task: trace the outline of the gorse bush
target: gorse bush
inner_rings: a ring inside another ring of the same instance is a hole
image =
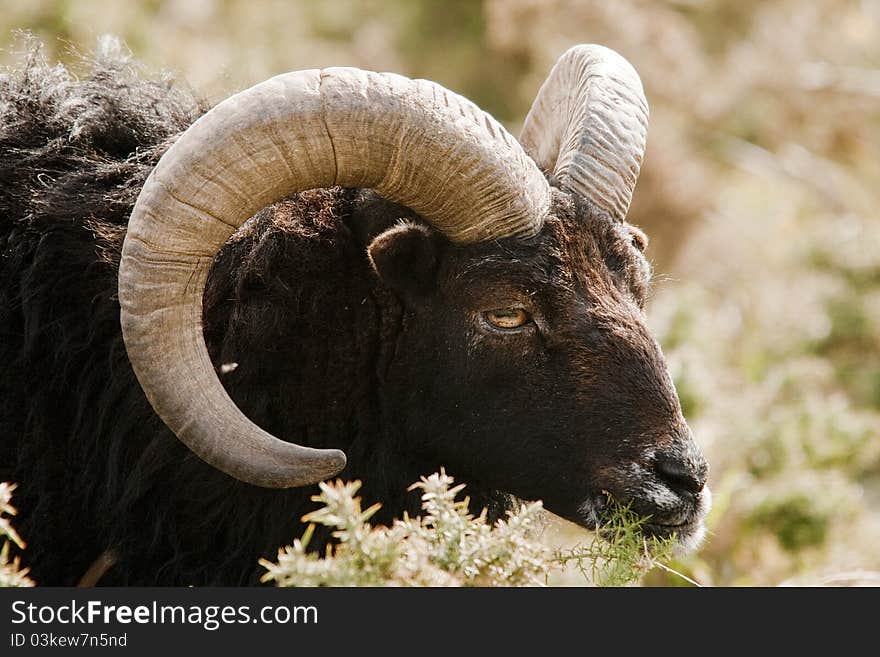
[[[10,558],[11,547],[12,543],[22,550],[26,545],[10,523],[10,516],[16,515],[17,511],[11,503],[12,494],[17,486],[13,484],[0,482],[0,538],[4,539],[0,550],[0,587],[25,587],[34,586],[34,582],[27,577],[28,569],[21,566],[19,557]]]
[[[273,581],[281,586],[540,586],[548,584],[552,572],[574,564],[585,577],[584,582],[604,586],[621,586],[635,583],[650,569],[671,555],[673,540],[645,539],[640,530],[644,520],[625,507],[615,507],[593,541],[584,547],[554,550],[540,541],[542,503],[523,504],[503,520],[489,524],[485,511],[476,517],[468,511],[468,498],[459,496],[465,485],[453,485],[453,478],[441,471],[414,484],[410,489],[421,490],[423,516],[416,518],[404,517],[389,527],[373,527],[368,523],[380,505],[362,509],[360,499],[355,497],[361,482],[320,483],[321,493],[312,499],[324,505],[303,519],[312,523],[302,537],[279,551],[277,562],[261,561],[267,569],[263,582]],[[339,544],[328,547],[324,557],[306,550],[317,524],[330,528]]]
[[[324,506],[303,519],[332,529],[338,545],[329,547],[325,557],[306,551],[315,525],[310,526],[302,538],[279,551],[277,563],[261,562],[268,570],[262,581],[273,581],[282,586],[526,586],[544,584],[550,564],[550,550],[529,535],[538,523],[537,515],[541,503],[525,504],[506,518],[490,526],[484,513],[475,517],[468,512],[468,498],[456,499],[464,486],[453,486],[453,478],[443,472],[423,478],[411,488],[421,490],[423,517],[398,519],[391,527],[372,527],[368,522],[378,509],[378,504],[362,511],[360,499],[355,497],[361,482],[320,483],[321,493],[313,498]]]
[[[362,509],[357,493],[361,482],[320,483],[320,494],[312,498],[322,506],[303,519],[312,523],[300,539],[279,550],[277,563],[266,560],[260,562],[268,570],[261,580],[283,586],[545,586],[553,573],[574,566],[583,576],[582,584],[619,587],[634,584],[656,566],[675,573],[661,562],[671,558],[674,540],[646,539],[640,530],[647,518],[637,516],[625,506],[613,506],[591,542],[568,549],[552,548],[542,541],[541,530],[545,524],[541,502],[523,504],[505,519],[489,523],[485,510],[475,517],[469,510],[469,498],[460,496],[465,484],[454,485],[454,479],[442,471],[421,479],[410,488],[421,491],[423,516],[399,519],[390,527],[372,526],[369,521],[381,505]],[[10,501],[16,485],[0,482],[0,538],[4,540],[0,553],[0,587],[34,587],[18,556],[11,557],[12,544],[24,550],[25,543],[9,522],[17,511]],[[338,544],[329,546],[324,557],[307,549],[317,525],[329,527]]]

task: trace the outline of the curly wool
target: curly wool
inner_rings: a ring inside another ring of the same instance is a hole
[[[21,66],[0,78],[0,417],[0,480],[19,481],[20,530],[29,542],[27,561],[38,584],[72,585],[107,548],[120,556],[102,584],[252,584],[263,574],[258,562],[301,531],[300,517],[312,509],[316,487],[284,491],[260,489],[232,479],[203,463],[185,448],[153,413],[130,369],[120,331],[116,279],[119,251],[129,214],[145,178],[165,150],[207,107],[165,77],[151,78],[113,41],[106,41],[92,60],[78,60],[79,73],[49,64],[32,48]],[[436,465],[410,462],[394,452],[376,416],[376,378],[399,324],[399,308],[376,283],[364,251],[363,240],[349,225],[369,226],[406,216],[407,211],[355,190],[332,189],[300,194],[258,214],[220,251],[205,293],[205,336],[222,381],[243,411],[272,434],[307,445],[343,447],[350,461],[343,478],[366,478],[364,501],[382,500],[385,509],[376,521],[385,522],[403,510],[418,513],[418,497],[405,495],[406,486]],[[318,550],[326,536],[318,536],[312,545]]]

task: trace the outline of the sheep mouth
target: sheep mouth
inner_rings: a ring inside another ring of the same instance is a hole
[[[570,519],[607,540],[612,540],[623,518],[631,519],[633,525],[647,538],[670,539],[674,541],[676,555],[682,555],[693,551],[702,544],[706,534],[705,519],[711,506],[711,492],[707,486],[699,493],[671,508],[658,507],[633,497],[626,498],[616,496],[606,490],[601,490],[591,495],[578,509],[576,517]]]

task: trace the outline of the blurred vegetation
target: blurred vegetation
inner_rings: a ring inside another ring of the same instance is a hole
[[[849,580],[836,573],[880,571],[880,371],[880,67],[880,0],[831,0],[809,3],[792,0],[487,0],[289,1],[149,0],[114,3],[85,0],[0,0],[0,44],[14,44],[13,28],[31,30],[46,42],[49,56],[65,59],[66,48],[89,49],[103,32],[119,34],[141,60],[171,71],[213,101],[283,70],[346,64],[434,79],[474,100],[516,132],[539,85],[557,56],[575,42],[600,42],[626,55],[642,76],[652,111],[648,149],[629,219],[647,230],[658,277],[648,316],[664,347],[690,423],[713,465],[710,481],[715,494],[708,541],[698,553],[671,566],[704,585],[762,585]],[[544,533],[550,546],[571,546],[586,538],[559,520]],[[656,569],[643,580],[650,585],[679,585],[682,578]],[[583,583],[578,573],[558,583]]]

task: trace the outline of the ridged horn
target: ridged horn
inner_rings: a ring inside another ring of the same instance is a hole
[[[345,465],[345,455],[339,450],[309,448],[280,440],[256,426],[236,407],[217,378],[203,338],[202,297],[212,261],[219,248],[249,216],[290,194],[308,189],[335,186],[372,188],[385,197],[414,209],[456,244],[537,233],[550,206],[550,188],[540,171],[505,128],[470,102],[432,82],[346,68],[285,73],[228,98],[195,122],[165,153],[145,183],[132,212],[122,250],[118,285],[124,341],[132,367],[153,409],[185,445],[205,461],[233,477],[259,486],[278,488],[312,484],[337,474]]]
[[[649,110],[640,79],[633,67],[615,51],[596,45],[579,45],[571,48],[560,57],[540,89],[524,123],[520,141],[541,169],[554,177],[562,189],[578,193],[621,220],[625,218],[638,176],[645,148]]]

